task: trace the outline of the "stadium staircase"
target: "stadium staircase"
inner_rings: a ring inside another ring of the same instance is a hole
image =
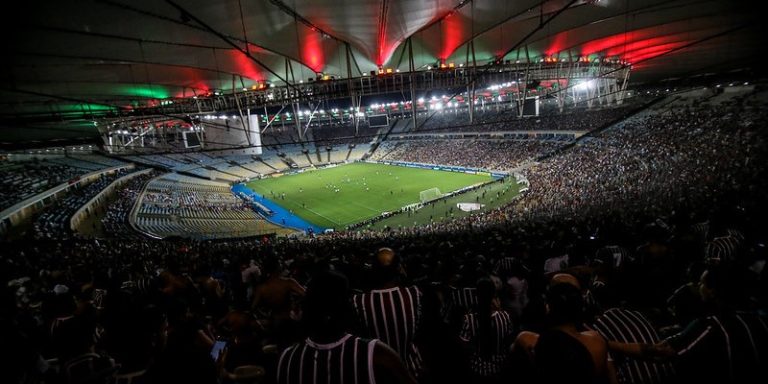
[[[297,166],[293,160],[284,153],[282,153],[278,155],[278,158],[290,168],[296,168]]]
[[[349,159],[354,147],[353,145],[350,145],[347,153],[345,157],[345,161],[349,161]]]
[[[394,126],[391,132],[394,133],[406,133],[412,131],[414,128],[412,124],[412,119],[401,119],[401,120],[397,122],[400,123]]]
[[[223,174],[231,176],[236,179],[240,179],[243,177],[242,176],[229,172],[226,171],[216,167],[207,165],[207,166],[202,167],[208,170],[216,171]]]
[[[252,173],[256,174],[260,174],[261,173],[244,165],[244,164],[234,161],[230,161],[228,162],[230,165],[237,166],[245,170]]]
[[[278,171],[278,169],[274,167],[265,161],[260,157],[256,156],[251,157],[258,162],[262,163],[263,164],[269,168],[275,171]]]
[[[309,163],[310,164],[314,164],[308,151],[306,152],[304,152],[305,157],[306,155],[307,160]]]
[[[371,148],[367,156],[373,155],[378,148],[380,144],[384,142],[388,137],[390,133],[398,131],[395,129],[401,130],[405,128],[410,120],[411,119],[396,119],[391,125],[387,127],[383,127],[378,130],[371,143]]]

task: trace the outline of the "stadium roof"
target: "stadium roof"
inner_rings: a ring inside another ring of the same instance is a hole
[[[36,114],[97,110],[107,105],[135,105],[147,100],[189,96],[214,90],[247,88],[264,81],[280,84],[284,79],[305,80],[321,73],[342,78],[361,74],[381,67],[408,70],[410,47],[416,69],[424,69],[439,62],[470,63],[473,51],[478,66],[503,56],[509,60],[546,58],[614,57],[633,63],[632,81],[655,81],[671,77],[732,70],[752,66],[765,45],[758,15],[749,2],[722,0],[275,0],[64,0],[23,3],[21,11],[6,11],[3,25],[10,52],[3,62],[0,90],[0,136],[5,139],[12,128],[16,137],[23,137],[13,125]],[[33,137],[46,131],[29,124]]]

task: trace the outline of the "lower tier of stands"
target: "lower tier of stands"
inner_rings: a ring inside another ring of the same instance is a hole
[[[198,183],[191,178],[170,174],[151,181],[139,198],[131,218],[136,229],[160,238],[175,236],[198,238],[220,238],[243,237],[274,233],[286,234],[292,232],[268,222],[258,215],[251,206],[231,193],[227,184],[211,182]]]

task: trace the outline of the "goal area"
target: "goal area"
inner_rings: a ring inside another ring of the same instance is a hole
[[[430,201],[435,200],[443,196],[439,189],[437,188],[431,188],[420,192],[420,199],[421,203],[425,203]]]

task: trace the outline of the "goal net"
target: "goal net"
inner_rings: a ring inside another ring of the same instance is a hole
[[[420,202],[425,203],[439,198],[443,196],[438,188],[432,188],[420,192]]]

